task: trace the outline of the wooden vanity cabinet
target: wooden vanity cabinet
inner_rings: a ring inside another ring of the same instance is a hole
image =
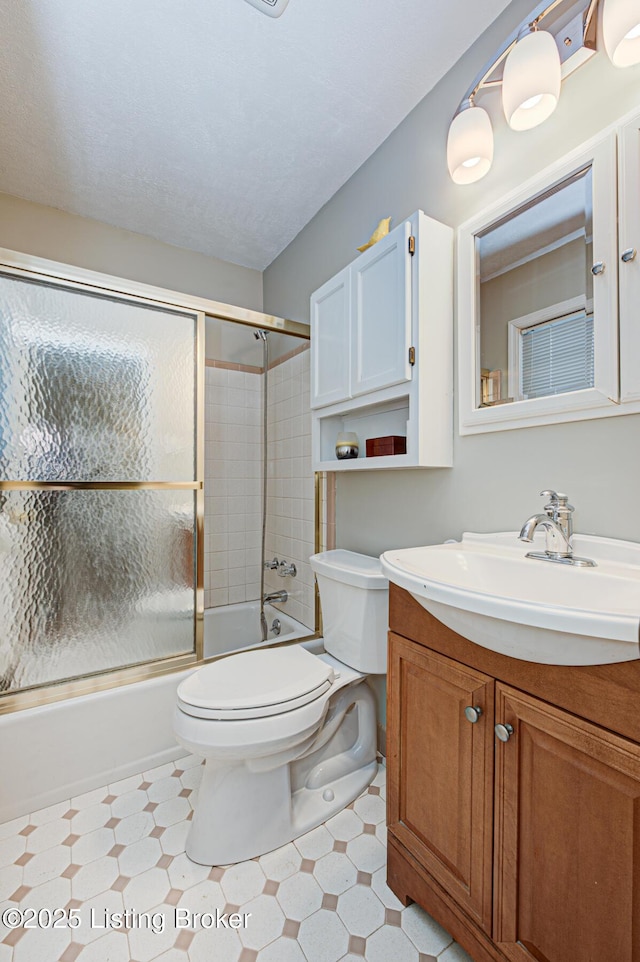
[[[640,676],[640,663],[582,668],[533,665],[487,651],[453,633],[420,607],[407,593],[391,585],[388,708],[388,883],[402,901],[416,900],[460,942],[477,962],[601,962],[640,962],[640,749],[636,718]],[[494,737],[496,723],[513,729],[505,743]],[[466,707],[482,710],[474,722],[464,717]]]
[[[494,679],[393,634],[390,649],[389,730],[400,739],[399,751],[394,754],[394,788],[390,793],[391,806],[389,824],[399,841],[415,854],[429,872],[486,931],[490,931],[492,911],[491,893],[493,730],[483,719],[493,716]],[[470,724],[463,713],[467,705],[481,711],[478,723]]]

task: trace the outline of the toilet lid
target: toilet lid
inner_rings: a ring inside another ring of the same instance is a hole
[[[335,673],[332,667],[300,646],[287,646],[278,648],[241,653],[220,660],[197,670],[178,686],[178,698],[184,711],[202,717],[239,719],[277,714],[288,711],[314,700],[330,688]]]

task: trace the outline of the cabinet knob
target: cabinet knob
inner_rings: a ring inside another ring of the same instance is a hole
[[[481,707],[477,706],[473,707],[468,705],[464,710],[465,717],[470,723],[475,724],[479,721],[480,716],[482,715],[482,711]]]
[[[601,261],[593,264],[591,271],[593,275],[599,275],[605,272],[605,263]]]
[[[635,259],[637,252],[635,248],[629,248],[621,254],[621,260],[625,263],[633,261]]]
[[[514,731],[513,727],[509,724],[496,724],[494,730],[496,735],[499,740],[503,742],[507,742],[512,735]]]

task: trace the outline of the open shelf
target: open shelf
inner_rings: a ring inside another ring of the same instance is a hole
[[[314,467],[318,471],[343,471],[408,466],[415,463],[415,453],[412,449],[409,396],[402,396],[388,401],[331,413],[317,412]],[[366,458],[366,440],[372,438],[383,437],[391,435],[407,437],[407,454]],[[335,447],[338,433],[355,432],[359,441],[359,454],[357,459],[340,460],[336,458]]]

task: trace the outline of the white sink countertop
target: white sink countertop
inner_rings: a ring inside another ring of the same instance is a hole
[[[574,554],[594,559],[597,567],[589,568],[558,564],[524,557],[533,545],[521,542],[516,531],[487,534],[464,533],[460,542],[388,551],[381,556],[382,569],[390,581],[405,589],[426,609],[447,626],[477,644],[506,655],[538,663],[572,665],[603,664],[630,660],[640,657],[640,544],[590,536],[575,535],[573,541]],[[542,531],[535,539],[535,547],[545,547]]]

